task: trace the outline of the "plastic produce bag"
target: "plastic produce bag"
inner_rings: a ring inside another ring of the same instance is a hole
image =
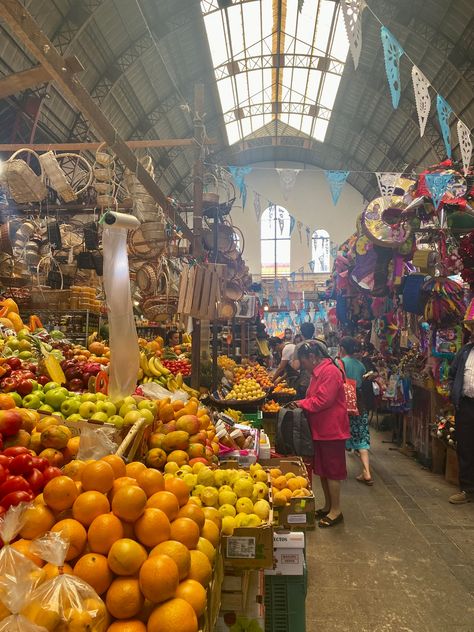
[[[43,626],[50,632],[105,632],[109,624],[107,611],[104,603],[90,585],[78,577],[67,574],[61,574],[69,544],[59,533],[49,532],[44,536],[34,541],[31,549],[44,560],[59,567],[60,572],[58,576],[46,581],[33,591],[21,612],[24,617],[34,624]]]
[[[182,390],[177,390],[173,392],[169,391],[159,384],[155,382],[151,382],[149,383],[140,385],[140,389],[143,393],[145,397],[156,400],[168,398],[173,402],[179,400],[185,402],[190,398],[189,394]]]
[[[113,440],[117,433],[117,429],[109,427],[96,425],[92,427],[90,424],[84,423],[81,428],[80,443],[77,459],[84,461],[91,460],[98,460],[107,455],[114,454],[120,444]]]
[[[48,632],[47,628],[34,624],[20,614],[19,613],[28,603],[31,597],[31,590],[25,590],[23,583],[18,583],[10,586],[2,596],[2,603],[12,614],[1,620],[0,621],[0,632]]]
[[[109,372],[109,389],[108,393],[112,401],[117,401],[131,395],[135,390],[139,364],[139,351],[138,338],[135,325],[131,296],[127,247],[127,229],[114,226],[104,228],[102,241],[104,257],[104,267],[103,280],[108,310],[109,340],[111,360]]]
[[[40,568],[18,550],[8,544],[16,538],[24,524],[25,510],[31,505],[26,503],[22,503],[9,509],[0,520],[0,536],[4,543],[3,547],[0,551],[0,601],[12,612],[8,605],[12,591],[20,591],[27,595],[45,577]]]

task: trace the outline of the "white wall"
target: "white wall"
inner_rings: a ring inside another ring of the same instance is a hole
[[[312,232],[316,229],[324,229],[328,231],[332,242],[338,245],[354,232],[356,219],[363,209],[363,197],[347,182],[342,191],[337,206],[333,205],[328,184],[323,172],[317,172],[310,166],[305,169],[304,165],[296,163],[278,163],[279,168],[294,168],[302,169],[297,178],[295,187],[286,200],[281,189],[278,176],[273,163],[260,163],[253,165],[254,169],[245,179],[248,189],[247,207],[242,211],[240,198],[231,212],[232,222],[242,230],[245,240],[245,248],[243,256],[253,275],[260,275],[260,227],[256,220],[253,202],[253,190],[259,192],[262,197],[262,213],[267,205],[267,199],[286,208],[295,218],[303,223],[301,244],[297,228],[292,232],[291,255],[291,271],[296,271],[304,265],[305,272],[309,272],[308,263],[311,258],[311,245],[307,245],[305,226],[309,226]]]

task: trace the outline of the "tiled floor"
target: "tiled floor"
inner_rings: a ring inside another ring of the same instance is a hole
[[[353,477],[359,472],[359,461],[356,455],[348,455],[349,480],[343,485],[343,509],[346,523],[333,528],[310,533],[307,547],[309,577],[306,618],[308,632],[474,632],[474,503],[462,506],[452,506],[446,500],[456,489],[439,476],[431,474],[413,460],[392,449],[390,444],[381,441],[389,436],[372,431],[372,461],[375,486],[368,487],[356,482]],[[315,490],[320,501],[319,486],[316,482]]]

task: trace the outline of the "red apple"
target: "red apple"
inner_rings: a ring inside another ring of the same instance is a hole
[[[21,415],[15,412],[11,409],[12,410],[0,410],[0,433],[4,436],[9,436],[17,434],[20,429],[22,425],[22,419]]]
[[[32,379],[22,379],[18,384],[16,389],[17,393],[18,393],[23,397],[31,393],[33,389],[33,384],[31,380]]]
[[[6,363],[9,364],[12,369],[17,370],[21,368],[22,366],[22,362],[19,358],[13,357],[11,357],[7,359]]]
[[[40,375],[37,379],[38,383],[42,386],[44,386],[49,382],[51,381],[49,377],[49,376],[44,375]]]

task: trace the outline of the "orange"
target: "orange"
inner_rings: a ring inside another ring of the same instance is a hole
[[[46,576],[46,579],[52,579],[59,576],[59,567],[51,563],[47,563],[42,569]],[[68,574],[73,575],[73,568],[69,564],[65,563],[61,569],[63,574]]]
[[[216,524],[212,521],[206,518],[204,526],[201,531],[201,536],[206,539],[212,544],[214,548],[218,547],[220,539],[220,533],[219,529]]]
[[[110,492],[110,498],[112,499],[116,492],[122,487],[129,485],[133,485],[138,486],[136,479],[127,476],[123,476],[116,479],[115,480],[111,491]]]
[[[33,501],[34,504],[46,505],[43,494],[42,493],[35,497],[35,498]]]
[[[78,557],[83,552],[87,539],[87,533],[83,525],[75,519],[64,519],[55,524],[51,530],[51,531],[61,533],[65,540],[69,542],[69,548],[65,559],[68,561]]]
[[[191,578],[180,583],[176,591],[176,597],[183,599],[189,603],[193,608],[198,618],[204,613],[207,601],[207,593],[204,587],[196,581]]]
[[[125,578],[119,577],[114,580],[108,589],[105,601],[107,609],[112,616],[118,619],[128,619],[136,616],[141,610],[144,603],[144,599],[139,587],[138,579],[132,578]]]
[[[177,565],[171,558],[166,555],[156,555],[147,559],[140,568],[139,577],[139,582],[141,591],[146,598],[155,603],[159,603],[173,597],[179,584],[179,574]]]
[[[169,520],[174,520],[178,516],[179,510],[179,504],[177,498],[170,492],[165,491],[161,491],[154,494],[148,499],[147,503],[147,507],[154,507],[160,509],[165,512]]]
[[[136,619],[128,619],[130,620],[116,621],[108,627],[107,632],[147,632],[146,625],[142,622]]]
[[[58,476],[47,483],[43,491],[43,497],[46,504],[55,511],[59,512],[68,509],[72,506],[78,495],[78,491],[75,482],[67,476]]]
[[[115,515],[126,522],[134,522],[141,516],[145,509],[147,502],[147,498],[145,492],[140,488],[134,485],[129,485],[119,489],[114,496],[112,502],[112,510]]]
[[[122,458],[116,455],[108,455],[99,460],[107,462],[111,466],[114,471],[115,478],[126,476],[126,467],[124,462]]]
[[[101,515],[95,518],[90,525],[88,531],[88,544],[91,551],[107,555],[114,542],[124,537],[123,527],[121,522],[114,514],[109,514]]]
[[[207,588],[212,576],[212,569],[211,564],[207,556],[200,551],[196,550],[190,551],[191,559],[191,563],[190,570],[188,574],[188,579],[194,579]]]
[[[167,516],[162,510],[150,507],[145,509],[144,513],[134,524],[134,531],[137,539],[144,545],[151,548],[165,541],[170,539],[170,523]]]
[[[0,409],[4,410],[11,409],[15,408],[16,406],[15,399],[14,401],[13,397],[7,394],[0,394]]]
[[[126,538],[136,539],[135,537],[134,524],[130,522],[126,522],[122,520],[121,523],[122,523],[123,531],[124,535],[122,536]]]
[[[80,558],[74,566],[74,575],[79,577],[89,584],[100,595],[108,589],[113,579],[113,575],[108,565],[107,558],[101,554],[93,553],[88,553]]]
[[[189,518],[178,518],[171,523],[171,528],[170,535],[171,539],[176,540],[184,544],[189,549],[195,549],[197,545],[200,535],[200,531],[198,525],[194,521]]]
[[[178,568],[179,578],[181,580],[185,578],[189,572],[191,560],[190,552],[186,546],[180,542],[172,540],[168,540],[159,544],[152,549],[148,557],[152,557],[156,555],[167,555],[175,562]]]
[[[138,485],[144,490],[148,498],[149,498],[154,494],[160,491],[165,491],[165,485],[163,475],[158,470],[152,469],[147,468],[138,474],[137,481]]]
[[[154,609],[148,621],[147,632],[198,632],[198,621],[194,610],[188,602],[179,598],[173,598]]]
[[[147,553],[142,545],[129,538],[123,538],[118,540],[112,545],[108,554],[108,563],[111,570],[118,575],[124,576],[136,574],[147,557]]]
[[[70,478],[75,481],[80,481],[82,473],[82,471],[86,465],[85,462],[76,459],[71,461],[64,466],[62,470],[64,474]]]
[[[12,547],[24,555],[29,559],[35,564],[40,567],[44,566],[44,561],[38,556],[31,552],[30,548],[31,546],[31,540],[27,539],[19,539],[11,544]]]
[[[189,489],[186,483],[182,480],[178,478],[167,478],[165,481],[165,490],[171,492],[177,497],[180,508],[187,503],[189,499]]]
[[[189,502],[181,507],[177,517],[184,517],[189,518],[196,522],[196,523],[201,530],[205,523],[205,515],[202,509],[198,506],[193,503]]]
[[[218,527],[220,530],[221,526],[221,520],[222,520],[217,509],[213,507],[204,507],[203,510],[206,519],[212,520]]]
[[[31,539],[43,536],[48,531],[49,531],[56,521],[53,513],[47,506],[40,504],[34,504],[27,508],[23,516],[24,523],[19,533],[22,538]]]
[[[138,477],[139,473],[146,469],[146,468],[145,464],[140,462],[135,461],[130,463],[126,464],[126,476],[128,476],[136,479]]]
[[[81,480],[84,490],[88,491],[92,490],[107,493],[113,486],[115,476],[112,466],[108,463],[102,460],[89,462],[84,468],[82,472]]]
[[[67,443],[66,447],[63,451],[63,455],[67,463],[74,459],[76,460],[80,445],[80,436],[76,436],[70,438]]]
[[[94,519],[99,516],[110,512],[110,504],[106,496],[100,492],[92,491],[86,491],[78,496],[72,507],[72,511],[73,517],[87,527],[91,524]]]

